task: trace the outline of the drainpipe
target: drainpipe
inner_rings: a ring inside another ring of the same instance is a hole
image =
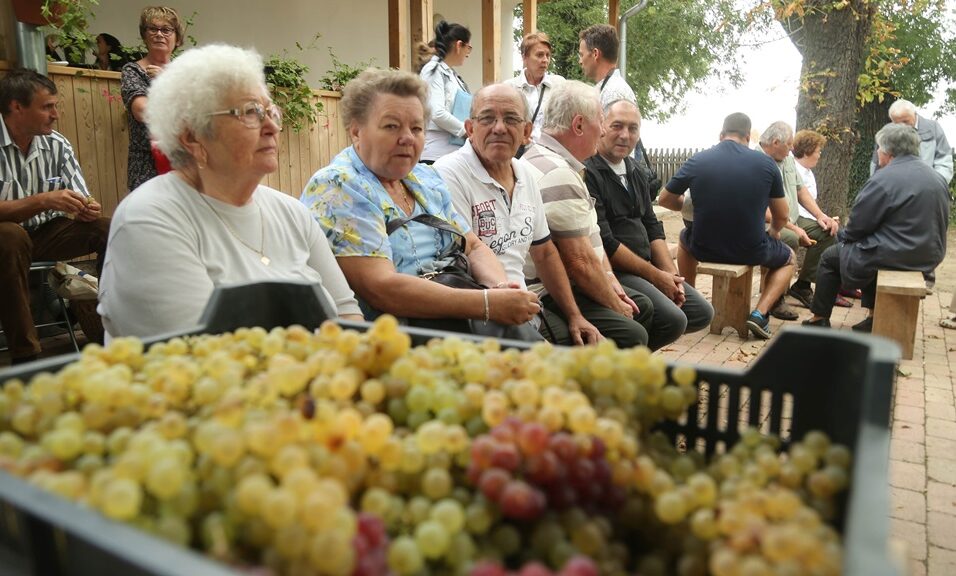
[[[626,48],[627,44],[627,20],[642,11],[648,4],[650,0],[643,0],[625,11],[620,17],[618,23],[618,30],[620,41],[618,66],[626,82],[626,76],[627,52]]]
[[[47,75],[47,62],[45,48],[45,36],[38,26],[17,21],[15,27],[16,45],[18,66],[33,69],[43,75]]]

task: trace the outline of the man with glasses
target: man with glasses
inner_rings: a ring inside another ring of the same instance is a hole
[[[0,250],[0,318],[13,364],[36,359],[40,348],[31,310],[28,272],[31,262],[37,260],[64,260],[92,253],[98,253],[97,271],[102,269],[110,220],[102,217],[100,205],[91,197],[70,143],[52,128],[58,118],[56,85],[48,78],[32,70],[21,69],[10,72],[0,80],[0,111],[3,121],[0,130]]]
[[[483,87],[473,98],[470,118],[464,122],[468,139],[461,149],[438,160],[434,166],[448,186],[456,210],[463,216],[470,217],[473,230],[501,261],[510,282],[525,290],[525,263],[530,257],[546,289],[568,320],[570,341],[561,343],[583,344],[600,340],[600,333],[581,313],[573,297],[566,272],[552,240],[537,186],[524,165],[513,158],[520,144],[527,139],[531,131],[531,123],[527,121],[528,110],[524,98],[511,86],[497,84]],[[556,339],[545,326],[538,326],[545,338]]]
[[[637,105],[623,99],[611,103],[605,112],[604,133],[598,144],[598,153],[586,161],[585,182],[594,201],[604,249],[619,281],[651,299],[654,305],[653,323],[649,335],[649,348],[658,349],[674,341],[686,332],[694,332],[709,326],[714,314],[713,307],[679,275],[666,243],[663,225],[653,211],[652,195],[646,175],[639,170],[631,154],[640,138],[641,117]]]

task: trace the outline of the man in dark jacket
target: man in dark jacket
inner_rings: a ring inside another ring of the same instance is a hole
[[[666,244],[663,226],[654,213],[647,177],[638,167],[631,154],[640,138],[640,114],[636,105],[624,98],[610,103],[605,110],[604,133],[598,144],[598,153],[586,161],[585,182],[594,201],[604,248],[620,284],[634,289],[652,300],[655,312],[649,334],[651,349],[657,349],[675,340],[685,333],[699,330],[709,326],[714,314],[712,306],[678,274]]]
[[[944,178],[919,158],[920,140],[917,130],[905,124],[887,124],[876,135],[880,169],[874,173],[858,194],[851,210],[848,225],[839,232],[837,244],[826,250],[822,256],[817,281],[817,289],[812,307],[813,317],[803,323],[807,325],[828,326],[834,300],[840,286],[862,289],[861,305],[871,311],[867,319],[853,326],[854,330],[868,332],[872,330],[872,310],[875,302],[877,269],[912,270],[926,273],[933,270],[945,256],[950,198]]]

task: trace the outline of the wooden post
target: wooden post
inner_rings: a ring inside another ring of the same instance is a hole
[[[619,17],[619,0],[608,0],[608,21],[609,25],[617,29],[617,25]]]
[[[409,10],[406,0],[388,0],[389,51],[389,66],[407,71],[411,69],[409,54],[410,41],[409,36]]]
[[[413,47],[419,42],[428,43],[431,39],[434,31],[433,20],[433,0],[410,0],[411,42]]]
[[[537,8],[538,0],[523,0],[523,33],[526,35],[537,31]]]
[[[501,28],[501,0],[482,0],[482,60],[483,64],[482,83],[487,84],[497,82],[500,77],[500,58],[501,48],[500,44]]]

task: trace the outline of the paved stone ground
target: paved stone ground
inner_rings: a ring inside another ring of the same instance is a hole
[[[948,309],[956,283],[956,251],[950,249],[947,258],[937,271],[937,289],[924,299],[921,306],[913,359],[901,361],[893,409],[889,480],[891,495],[890,519],[892,536],[908,558],[909,576],[950,576],[956,573],[956,400],[956,331],[940,328],[938,321],[956,313]],[[721,335],[712,335],[706,330],[685,336],[660,351],[669,359],[743,369],[755,360],[768,342],[754,339],[742,340],[732,328],[725,328]],[[866,313],[859,305],[858,300],[853,308],[835,308],[831,320],[835,329],[846,329],[863,319]],[[662,216],[668,239],[676,240],[682,224],[676,214],[666,214]],[[810,313],[788,297],[788,302],[802,313],[797,322],[785,322],[771,318],[771,326],[775,333],[786,325],[792,325],[808,317]],[[698,289],[709,298],[711,293],[711,276],[699,276]],[[956,246],[956,230],[950,230],[949,246]]]

